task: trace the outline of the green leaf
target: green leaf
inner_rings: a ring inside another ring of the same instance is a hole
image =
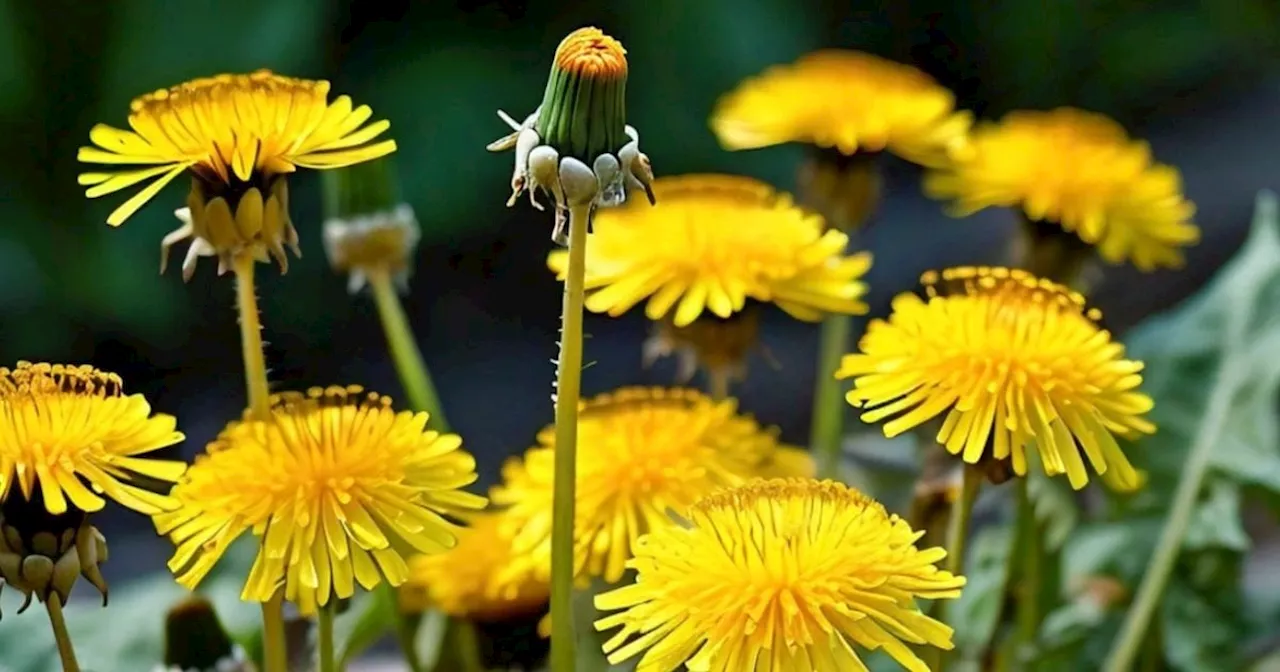
[[[395,623],[396,614],[395,593],[384,585],[369,593],[360,593],[352,598],[346,611],[334,617],[334,641],[337,659],[340,666],[344,666],[391,631]]]
[[[1052,552],[1060,549],[1078,522],[1080,513],[1074,495],[1066,479],[1048,477],[1037,465],[1030,465],[1027,476],[1027,494],[1032,504],[1035,516],[1041,530],[1046,550]],[[1032,459],[1038,461],[1037,453],[1031,452]]]
[[[1013,529],[1007,525],[981,529],[971,542],[964,573],[967,581],[960,597],[949,608],[949,624],[955,628],[954,641],[963,658],[971,659],[981,655],[986,644],[991,641],[999,622],[1012,563],[1010,558],[1013,541]]]

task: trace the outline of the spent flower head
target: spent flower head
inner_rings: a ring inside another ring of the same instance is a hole
[[[410,575],[406,558],[415,553],[439,553],[456,545],[459,527],[443,516],[483,508],[486,499],[460,490],[476,480],[474,457],[460,449],[460,437],[426,430],[427,413],[394,412],[389,399],[352,385],[273,395],[269,417],[230,423],[171,492],[180,508],[154,517],[159,533],[170,536],[178,548],[168,564],[182,586],[194,588],[236,539],[249,530],[260,540],[260,549],[242,593],[242,599],[265,602],[283,585],[284,595],[308,615],[335,598],[351,598],[356,583],[369,590],[384,580],[396,587]]]
[[[771,670],[775,672],[837,672],[866,669],[856,649],[882,650],[910,671],[925,672],[929,669],[909,646],[915,645],[952,649],[952,628],[922,613],[915,600],[958,598],[965,579],[935,568],[947,553],[941,548],[921,550],[914,545],[921,535],[874,500],[837,482],[806,479],[757,480],[707,496],[689,509],[687,525],[662,525],[641,538],[629,566],[637,572],[635,582],[595,597],[597,609],[617,612],[595,621],[598,631],[619,629],[603,646],[612,665],[640,655],[639,672],[667,672],[677,670]]]
[[[951,211],[959,217],[993,206],[1019,208],[1031,222],[1049,222],[1093,245],[1104,260],[1113,264],[1128,261],[1146,272],[1161,267],[1179,267],[1185,262],[1181,248],[1199,241],[1199,230],[1190,220],[1196,208],[1184,196],[1178,169],[1155,161],[1148,143],[1132,139],[1120,125],[1103,115],[1070,108],[1060,108],[1049,112],[1015,111],[996,123],[985,123],[974,129],[969,147],[955,161],[926,176],[925,189],[933,197],[953,200]]]
[[[1010,461],[1016,474],[1027,474],[1028,450],[1036,450],[1046,475],[1066,474],[1073,488],[1080,489],[1089,481],[1085,461],[1114,488],[1133,489],[1140,480],[1114,436],[1131,437],[1154,432],[1156,427],[1143,416],[1154,406],[1150,397],[1138,391],[1143,363],[1123,358],[1125,348],[1098,325],[1099,311],[1087,308],[1082,295],[1021,270],[981,267],[962,267],[924,274],[927,300],[911,292],[895,297],[888,320],[873,320],[859,344],[859,352],[845,356],[836,377],[854,379],[847,400],[863,410],[861,419],[871,423],[885,421],[883,432],[890,438],[947,413],[936,440],[971,465],[986,459]]]
[[[406,287],[411,269],[412,256],[421,237],[421,231],[412,206],[401,204],[390,210],[360,215],[330,218],[324,223],[323,240],[326,253],[333,270],[348,273],[348,290],[353,293],[363,288],[372,275],[386,275],[402,287]]]
[[[707,492],[781,469],[803,469],[803,459],[791,454],[779,457],[777,430],[764,428],[749,416],[739,415],[735,400],[716,401],[692,389],[624,388],[586,402],[579,417],[575,499],[575,575],[581,580],[600,575],[607,583],[620,580],[637,539],[648,531],[670,524],[669,512],[681,513]],[[504,514],[507,532],[514,536],[514,551],[542,577],[549,577],[555,442],[554,430],[549,427],[538,434],[539,445],[503,466],[503,483],[490,493],[495,504],[509,508]]]
[[[372,114],[369,106],[355,106],[347,95],[328,101],[329,82],[284,77],[261,69],[251,74],[225,74],[197,79],[141,96],[130,104],[129,131],[98,123],[90,130],[91,147],[82,147],[77,154],[80,162],[113,166],[139,166],[117,171],[81,173],[79,181],[91,199],[151,181],[108,216],[108,223],[117,227],[158,194],[164,186],[185,172],[192,177],[183,226],[165,237],[161,253],[180,240],[192,239],[183,270],[202,256],[217,256],[225,269],[231,257],[245,252],[264,262],[269,254],[283,269],[287,269],[286,245],[297,251],[297,235],[289,216],[286,176],[300,168],[338,168],[383,156],[397,149],[394,140],[374,141],[391,126],[385,119],[367,124]]]
[[[541,105],[520,123],[500,110],[499,115],[514,132],[488,145],[490,151],[516,150],[509,206],[527,189],[533,206],[542,210],[536,191],[541,190],[550,196],[557,210],[553,240],[565,245],[569,205],[588,205],[592,208],[618,206],[626,200],[629,189],[640,189],[653,203],[652,171],[648,157],[639,150],[639,133],[625,122],[625,90],[627,75],[626,52],[621,43],[594,27],[578,29],[564,38],[557,49]]]

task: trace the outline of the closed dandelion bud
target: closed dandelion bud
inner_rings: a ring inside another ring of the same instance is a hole
[[[222,625],[212,604],[202,596],[192,596],[180,602],[170,609],[166,618],[164,664],[156,668],[155,672],[252,672],[256,669],[243,650],[232,641]]]
[[[558,46],[541,106],[519,124],[504,112],[498,113],[514,132],[489,145],[490,151],[516,150],[510,205],[527,189],[534,208],[543,209],[535,194],[539,189],[552,198],[558,208],[553,240],[565,244],[567,217],[564,213],[570,205],[601,207],[618,206],[626,200],[628,189],[642,189],[652,204],[652,169],[648,158],[639,150],[639,133],[625,122],[626,53],[620,42],[595,28],[582,28],[568,35]]]

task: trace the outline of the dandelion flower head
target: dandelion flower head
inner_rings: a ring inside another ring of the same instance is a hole
[[[266,602],[282,584],[286,595],[306,615],[335,598],[351,597],[356,583],[369,590],[384,580],[396,587],[408,579],[407,557],[415,553],[440,553],[456,545],[459,526],[444,517],[484,507],[485,498],[460,490],[476,480],[474,457],[460,449],[460,437],[426,430],[427,414],[392,411],[389,399],[352,385],[273,395],[270,417],[231,423],[194,464],[172,493],[181,507],[155,517],[158,532],[170,536],[177,548],[169,563],[180,584],[194,589],[235,539],[250,530],[261,543],[241,599]]]
[[[1053,222],[1097,248],[1100,257],[1111,263],[1131,262],[1145,272],[1160,267],[1179,267],[1185,262],[1181,248],[1199,241],[1199,230],[1190,220],[1196,209],[1184,196],[1178,169],[1154,161],[1149,144],[1131,139],[1120,125],[1105,116],[1068,107],[1047,112],[1021,111],[1011,113],[998,123],[982,124],[974,130],[969,148],[961,158],[926,177],[925,188],[934,197],[953,200],[952,213],[961,217],[992,206],[1020,208],[1029,220]]]
[[[657,321],[674,310],[673,323],[679,328],[690,324],[705,311],[724,319],[742,310],[748,299],[771,302],[798,319],[815,322],[828,313],[862,314],[867,309],[861,298],[868,288],[860,279],[871,265],[870,253],[846,254],[847,234],[826,229],[821,217],[794,204],[790,197],[752,178],[723,175],[691,175],[656,179],[653,185],[657,204],[628,202],[625,206],[596,212],[586,254],[586,309],[616,317],[647,299],[646,316]],[[563,280],[567,267],[567,250],[552,251],[548,264]]]
[[[19,362],[15,368],[0,367],[0,501],[19,494],[29,501],[38,494],[49,514],[63,514],[72,508],[89,513],[103,509],[107,498],[150,516],[175,506],[167,496],[149,491],[138,483],[142,479],[174,483],[187,468],[184,462],[147,458],[146,454],[184,440],[172,415],[152,414],[150,405],[141,394],[125,395],[121,377],[88,366]]]
[[[954,149],[962,147],[972,121],[968,113],[954,111],[954,95],[918,69],[861,52],[837,50],[823,50],[806,55],[794,63],[772,67],[760,75],[746,80],[719,102],[710,122],[722,145],[730,149],[751,149],[791,142],[834,148],[846,155],[887,150],[913,162],[929,165],[944,161]]]
[[[409,561],[410,577],[400,590],[402,607],[410,611],[421,611],[428,607],[435,607],[452,616],[480,621],[496,621],[533,614],[545,609],[549,598],[549,585],[533,576],[531,572],[512,571],[514,558],[511,538],[501,533],[503,521],[501,512],[486,512],[470,517],[468,526],[460,532],[457,546],[441,554],[415,556]]]
[[[910,671],[927,672],[929,667],[908,647],[913,644],[952,649],[952,628],[922,613],[915,600],[957,598],[966,580],[934,566],[947,555],[942,548],[916,549],[920,535],[874,500],[839,483],[807,479],[758,480],[708,496],[690,509],[689,526],[670,525],[655,529],[640,540],[632,566],[637,574],[635,582],[595,597],[597,609],[616,612],[595,622],[598,631],[620,629],[603,645],[612,665],[642,654],[636,672],[667,672],[682,668],[711,671],[768,670],[775,672],[834,672],[865,669],[857,649],[882,650]]]
[[[1140,391],[1142,362],[1124,359],[1124,347],[1096,323],[1101,313],[1087,308],[1081,295],[1020,270],[964,266],[924,275],[928,299],[907,292],[894,299],[888,320],[874,320],[859,344],[859,352],[845,356],[836,377],[854,379],[848,402],[864,409],[861,420],[872,423],[883,421],[886,436],[895,436],[947,413],[936,440],[972,465],[985,457],[1011,461],[1015,474],[1026,475],[1028,448],[1036,450],[1047,475],[1066,474],[1074,488],[1082,488],[1088,481],[1085,459],[1094,471],[1122,488],[1140,479],[1115,439],[1152,433],[1156,427],[1143,416],[1154,406],[1151,399]]]
[[[611,583],[621,579],[637,538],[648,531],[669,524],[669,512],[681,512],[710,491],[756,477],[768,469],[786,468],[799,462],[788,455],[775,463],[779,447],[775,430],[762,428],[754,419],[738,414],[735,401],[715,401],[692,389],[624,388],[586,402],[579,417],[575,512],[575,574],[581,579],[598,576]],[[514,537],[514,551],[544,579],[549,578],[554,460],[554,431],[550,426],[538,435],[539,445],[503,466],[503,483],[490,493],[495,504],[506,507],[507,532]]]

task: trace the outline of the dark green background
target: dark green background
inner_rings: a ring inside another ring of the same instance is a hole
[[[1280,8],[1273,0],[1201,1],[815,2],[784,0],[638,0],[634,2],[360,2],[337,0],[8,0],[0,7],[0,362],[30,359],[88,362],[123,373],[130,388],[147,394],[157,409],[176,414],[190,438],[180,452],[192,456],[244,402],[231,285],[206,259],[190,284],[156,274],[159,238],[173,226],[183,187],[174,185],[117,231],[104,224],[120,195],[89,201],[76,184],[76,151],[95,122],[123,125],[131,97],[194,77],[266,67],[294,76],[325,79],[391,121],[402,190],[425,229],[408,308],[454,424],[493,479],[500,457],[522,450],[549,419],[559,289],[542,263],[549,248],[550,217],[521,204],[506,210],[511,155],[487,155],[483,145],[506,132],[496,108],[522,117],[539,101],[551,55],[561,36],[580,25],[598,25],[623,40],[630,53],[629,121],[639,128],[658,175],[714,170],[750,174],[789,188],[802,150],[793,146],[738,154],[720,151],[706,123],[715,99],[745,76],[823,46],[857,47],[917,64],[957,91],[962,105],[989,117],[1014,108],[1071,104],[1109,113],[1152,142],[1158,157],[1182,168],[1205,235],[1187,270],[1143,276],[1124,268],[1109,274],[1097,298],[1118,330],[1197,288],[1240,242],[1257,189],[1280,186],[1280,83],[1275,66]],[[346,297],[345,280],[329,272],[321,250],[319,178],[305,172],[290,181],[304,255],[283,278],[262,266],[268,358],[277,388],[351,381],[398,392],[369,299]],[[999,211],[956,222],[920,194],[915,170],[890,164],[888,199],[866,240],[878,258],[870,277],[876,310],[929,266],[999,260],[1012,219]],[[816,329],[771,315],[763,339],[781,369],[756,360],[743,405],[797,443],[806,440]],[[589,319],[587,393],[623,384],[670,382],[671,368],[640,371],[638,349],[645,323],[638,314],[621,320]],[[136,563],[111,563],[115,573],[159,568],[165,551],[157,539]],[[103,524],[143,531],[141,517],[110,514]]]

